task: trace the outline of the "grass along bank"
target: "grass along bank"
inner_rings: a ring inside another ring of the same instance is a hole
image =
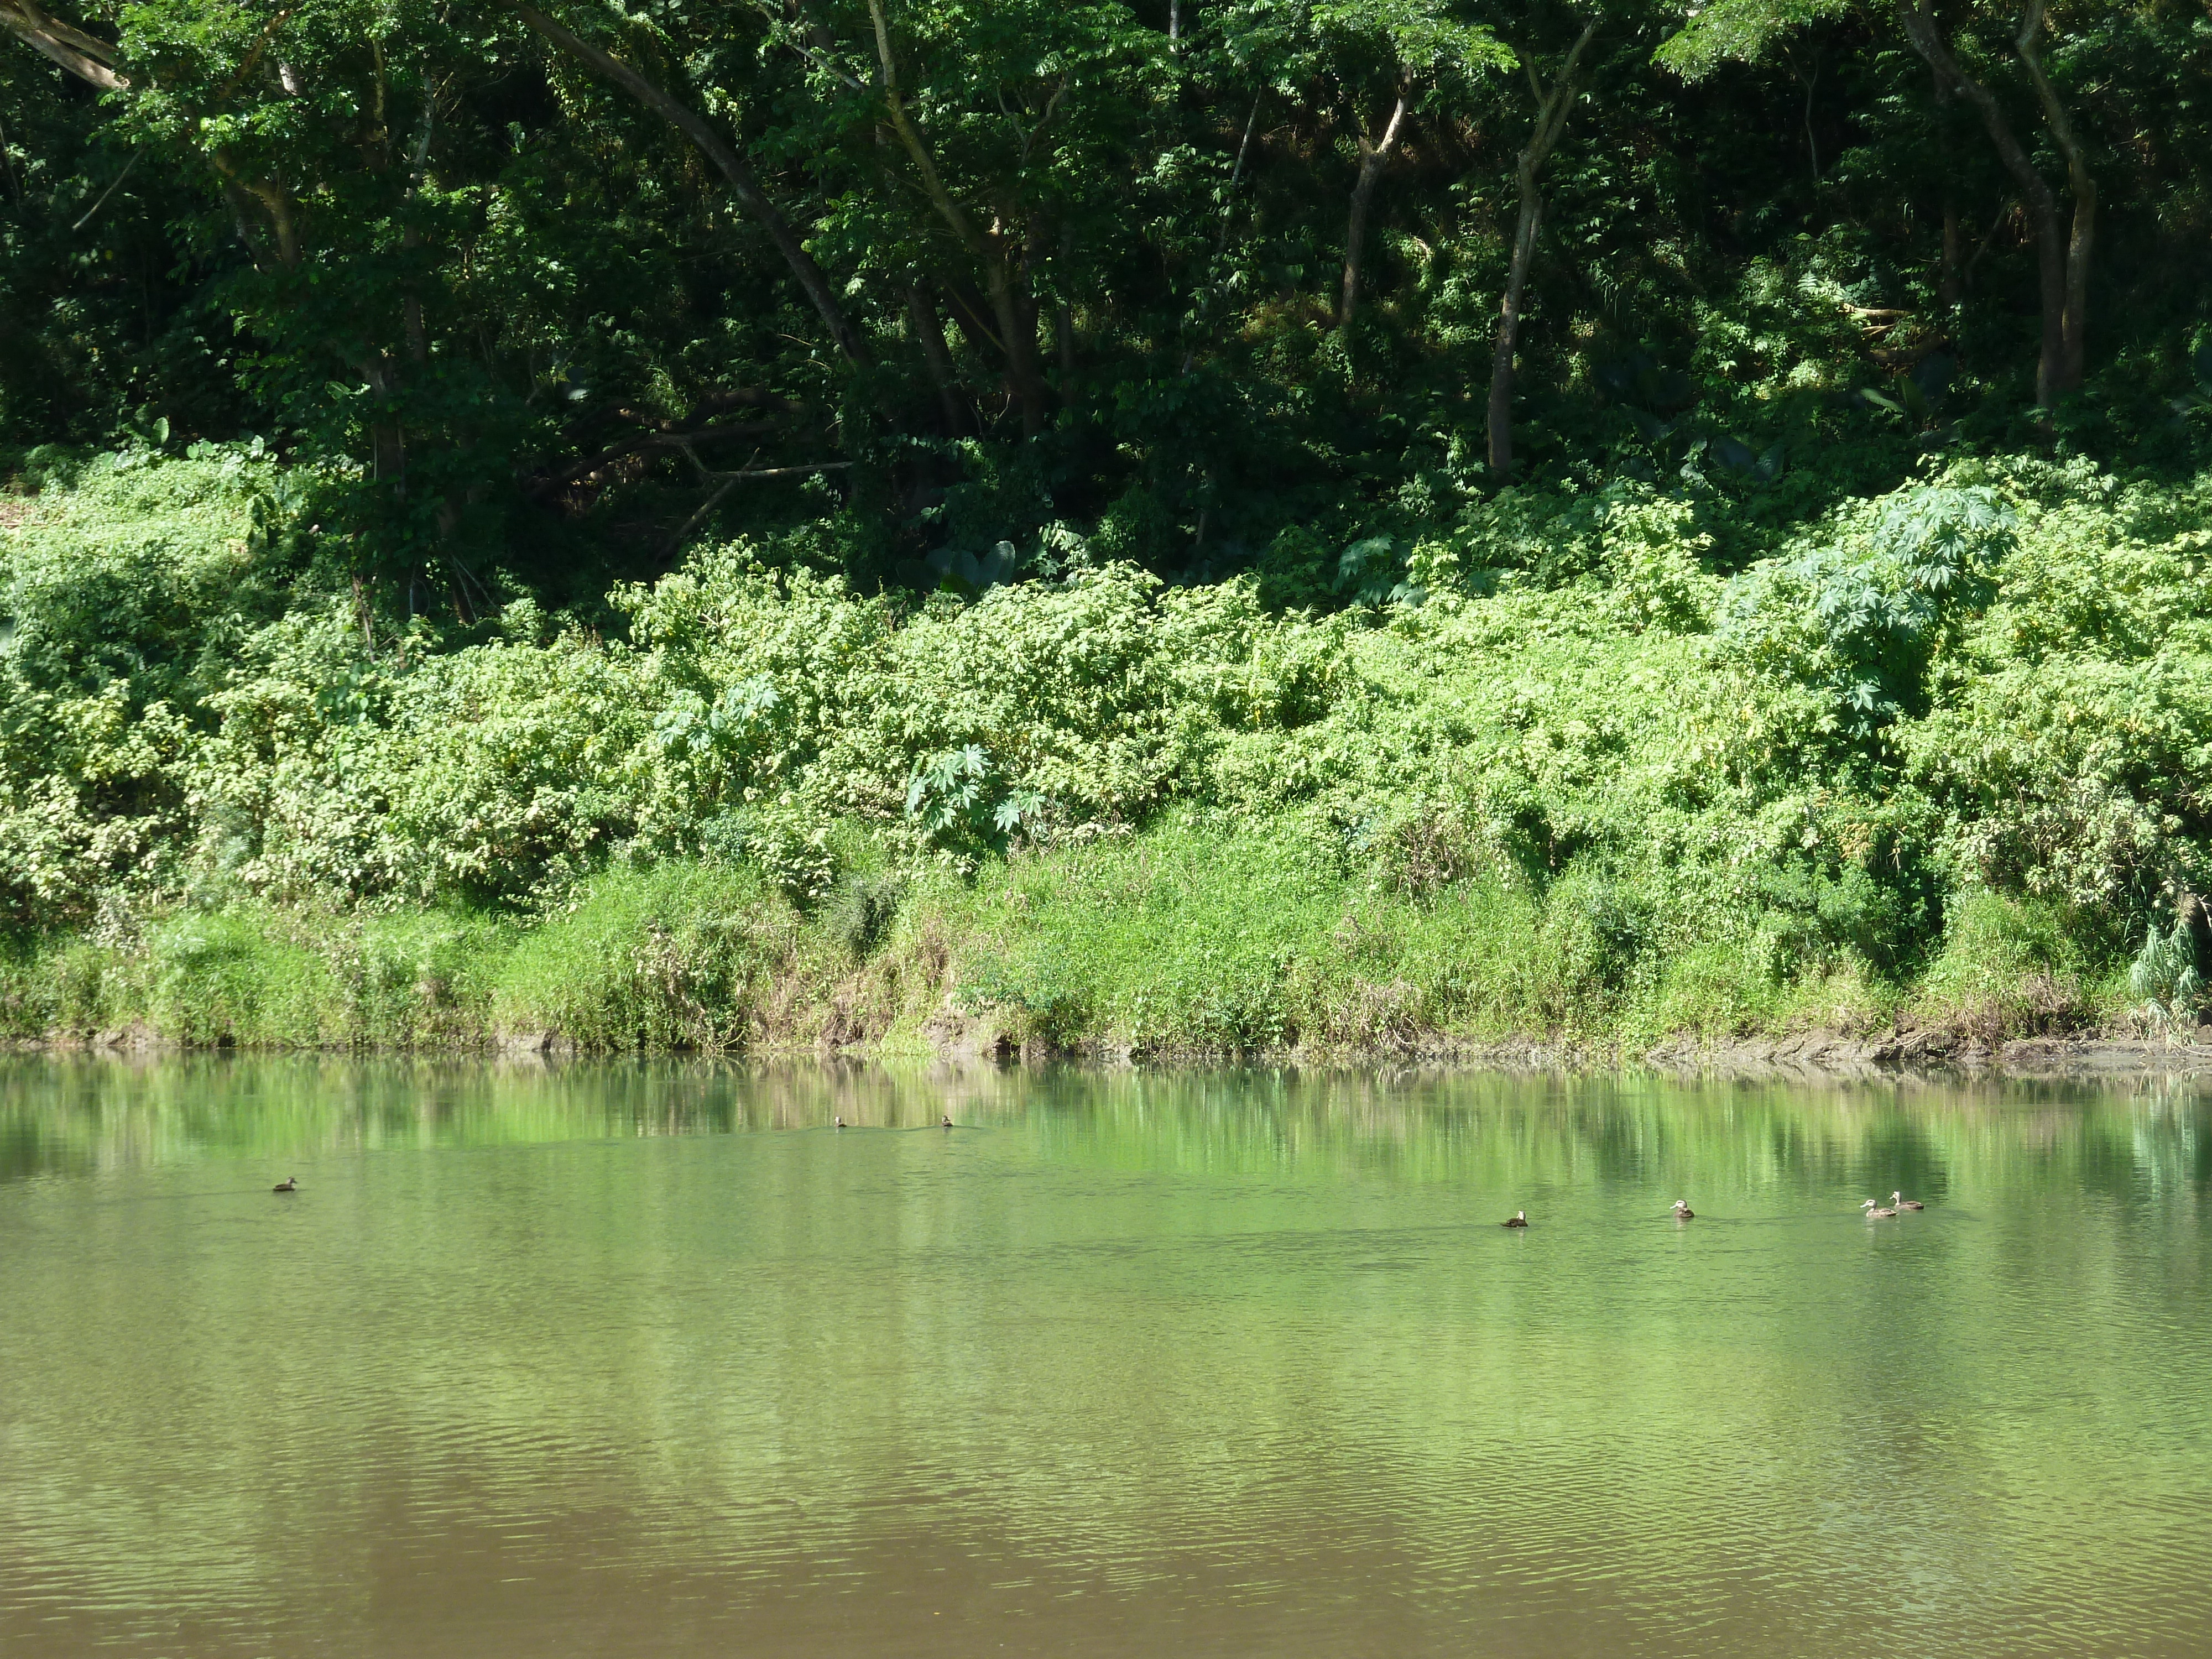
[[[1857,1033],[1934,1024],[1990,1037],[2124,1028],[2130,1005],[2124,981],[2085,965],[2045,908],[1988,893],[1958,905],[1942,949],[1910,986],[1843,968],[1781,984],[1753,950],[1717,943],[1655,963],[1619,936],[1621,917],[1586,890],[1534,896],[1484,879],[1419,899],[1332,870],[1327,847],[1291,835],[1231,835],[1176,823],[1128,839],[994,863],[976,878],[851,875],[804,911],[756,869],[686,861],[600,873],[542,919],[485,918],[431,911],[346,915],[266,908],[168,915],[128,942],[54,939],[0,969],[0,1016],[15,1039],[399,1049],[516,1045],[644,1052],[992,1051],[1169,1057],[1288,1052],[1315,1059],[1449,1053],[1531,1038],[1632,1053],[1684,1032],[1712,1040],[1816,1027]]]

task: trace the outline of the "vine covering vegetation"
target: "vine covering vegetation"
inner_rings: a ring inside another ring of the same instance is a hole
[[[2203,281],[2212,15],[2176,3],[1557,5],[1237,0],[1218,6],[649,5],[91,3],[70,18],[1,0],[0,233],[0,1024],[18,1036],[140,1026],[189,1041],[414,1043],[526,1033],[612,1048],[997,1037],[1049,1047],[1353,1051],[1530,1033],[1625,1038],[1949,1018],[1994,1034],[2197,1018],[2212,859],[2212,316]]]

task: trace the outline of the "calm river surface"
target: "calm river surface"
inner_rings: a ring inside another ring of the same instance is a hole
[[[1232,1073],[1179,1075],[25,1060],[0,1061],[0,1651],[11,1656],[574,1655],[1786,1656],[1896,1647],[1928,1654],[2177,1656],[2212,1652],[2212,1093],[1901,1085],[1863,1089]],[[1854,1206],[1900,1186],[1929,1210],[1871,1224]]]

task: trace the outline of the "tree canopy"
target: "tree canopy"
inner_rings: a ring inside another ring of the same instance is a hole
[[[2212,12],[2174,0],[1728,0],[1688,8],[1626,0],[757,0],[757,3],[337,0],[0,0],[0,440],[18,446],[255,437],[316,469],[315,558],[380,605],[471,621],[519,593],[587,605],[612,576],[654,576],[718,527],[810,525],[803,556],[866,584],[926,587],[984,569],[1042,568],[1060,529],[1173,578],[1259,568],[1286,603],[1328,599],[1287,533],[1414,535],[1512,483],[1679,479],[1770,496],[1777,520],[1900,477],[1929,450],[2053,442],[2143,465],[2196,456],[2212,195]]]

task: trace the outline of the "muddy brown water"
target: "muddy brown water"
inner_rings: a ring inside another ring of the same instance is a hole
[[[2106,1090],[1895,1084],[1852,1089],[1487,1078],[486,1066],[18,1059],[0,1063],[0,1653],[170,1656],[1794,1655],[1900,1645],[1923,1653],[2175,1656],[2212,1652],[2212,1108],[2188,1082]],[[1900,1186],[1928,1210],[1869,1224],[1855,1206]]]

